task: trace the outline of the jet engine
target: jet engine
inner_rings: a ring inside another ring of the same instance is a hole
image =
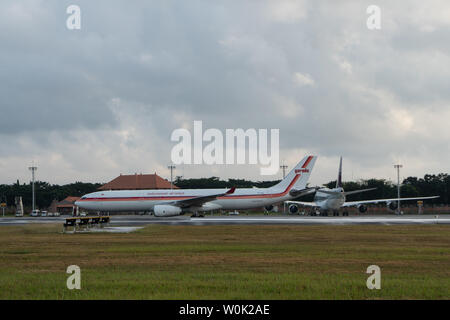
[[[298,207],[299,206],[297,206],[293,204],[289,206],[289,213],[292,214],[297,214],[299,210]]]
[[[182,209],[178,207],[170,205],[155,205],[154,208],[154,215],[157,217],[167,217],[179,215],[181,214]]]
[[[274,206],[273,205],[269,205],[265,207],[265,210],[269,212],[273,210],[274,208]]]
[[[393,211],[397,209],[398,205],[398,203],[396,202],[389,202],[388,201],[387,206],[390,210],[394,210]]]
[[[362,213],[366,212],[368,208],[367,207],[367,206],[360,204],[362,205],[360,205],[357,207],[360,213]]]

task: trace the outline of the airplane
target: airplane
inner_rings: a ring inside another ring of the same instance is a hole
[[[369,191],[377,188],[362,189],[353,191],[345,192],[342,186],[342,156],[340,160],[338,175],[335,188],[330,189],[328,188],[317,188],[313,202],[291,201],[285,201],[285,204],[289,205],[288,209],[290,214],[297,214],[299,211],[299,206],[304,207],[310,207],[319,210],[321,216],[328,216],[328,211],[333,211],[333,216],[339,216],[339,208],[357,207],[360,213],[363,213],[367,211],[367,204],[386,203],[388,208],[392,210],[396,210],[400,201],[417,200],[422,200],[438,198],[439,196],[405,198],[381,199],[357,201],[346,201],[346,196],[349,195]],[[348,210],[343,211],[343,216],[348,216]]]
[[[296,198],[302,195],[314,192],[316,188],[308,188],[307,183],[317,157],[311,155],[303,158],[289,173],[284,179],[274,186],[267,188],[253,188],[207,189],[141,190],[125,190],[103,191],[86,194],[76,201],[75,205],[86,210],[99,211],[118,211],[122,212],[129,211],[152,211],[156,217],[167,217],[181,215],[187,212],[192,212],[194,217],[203,216],[198,213],[216,210],[234,210],[258,208],[265,207],[268,211],[272,208],[273,204]]]

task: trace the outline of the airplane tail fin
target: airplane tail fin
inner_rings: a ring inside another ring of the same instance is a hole
[[[340,157],[340,161],[338,175],[336,183],[336,188],[341,188],[342,186],[342,156]]]
[[[286,190],[295,187],[295,189],[302,189],[306,188],[306,185],[315,163],[317,156],[310,155],[303,158],[288,174],[283,180],[276,185],[271,188]]]

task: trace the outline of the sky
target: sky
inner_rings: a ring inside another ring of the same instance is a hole
[[[280,160],[291,168],[308,153],[319,156],[310,180],[315,185],[336,179],[339,157],[343,156],[343,181],[372,178],[396,180],[395,163],[402,163],[401,177],[449,172],[450,166],[450,2],[446,0],[362,1],[251,0],[247,1],[220,0],[160,1],[2,0],[0,7],[0,184],[30,181],[29,165],[38,165],[37,179],[55,184],[76,182],[107,182],[120,174],[155,173],[170,178],[171,151],[176,143],[170,140],[172,132],[179,128],[192,129],[194,120],[202,121],[204,129],[279,129]],[[282,170],[271,176],[260,176],[260,165],[185,165],[177,165],[174,174],[188,178],[211,177],[273,180],[281,178]],[[66,8],[77,4],[81,10],[81,29],[68,30]],[[380,7],[380,29],[369,30],[366,23],[370,15],[365,11],[370,4]]]

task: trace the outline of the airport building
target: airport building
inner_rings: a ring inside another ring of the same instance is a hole
[[[174,185],[171,185],[171,182],[159,176],[155,173],[156,174],[147,174],[121,175],[117,177],[111,181],[100,187],[99,190],[132,190],[155,189],[178,189],[178,187]]]
[[[49,212],[57,212],[61,215],[73,214],[72,213],[75,207],[75,202],[80,199],[79,197],[69,196],[67,197],[61,201],[54,200],[48,209]]]

